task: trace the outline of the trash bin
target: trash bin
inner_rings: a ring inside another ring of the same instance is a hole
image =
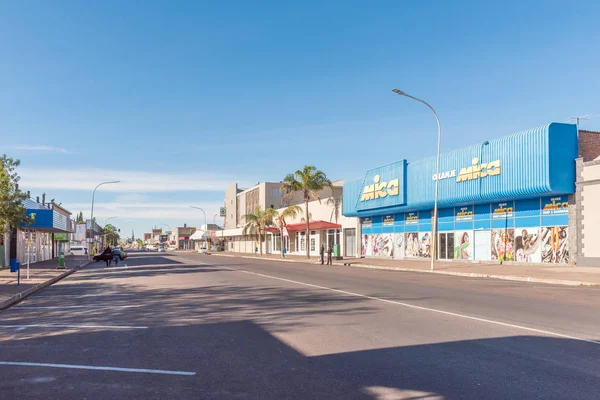
[[[59,260],[58,258],[59,263],[58,268],[60,269],[64,269],[65,267],[65,258],[64,251],[61,251],[59,254]]]
[[[337,258],[338,257],[340,257],[340,245],[338,244],[334,244],[333,247],[333,256]]]

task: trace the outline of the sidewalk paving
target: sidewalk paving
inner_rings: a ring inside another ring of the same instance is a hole
[[[10,267],[0,269],[0,310],[1,310],[17,302],[31,294],[69,275],[88,263],[87,256],[65,256],[65,269],[57,269],[58,263],[58,258],[31,264],[29,270],[30,280],[27,279],[27,264],[21,264],[21,280],[20,285],[17,285],[18,277],[16,272],[10,273]]]
[[[591,286],[600,285],[600,268],[588,267],[577,267],[542,265],[528,265],[464,262],[452,262],[436,261],[434,272],[430,272],[430,260],[400,260],[369,258],[347,258],[333,261],[333,266],[346,266],[368,268],[413,272],[430,273],[480,278],[491,278],[507,280],[576,286]],[[256,259],[275,260],[289,262],[307,262],[320,264],[318,257],[311,257],[310,262],[303,256],[286,255],[286,258],[282,260],[279,254],[267,254],[260,256],[255,256],[251,254],[228,252],[219,252],[212,255]]]

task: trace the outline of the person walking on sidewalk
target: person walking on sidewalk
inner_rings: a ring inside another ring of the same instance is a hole
[[[329,245],[328,249],[327,250],[327,265],[332,265],[332,254],[333,250],[332,249],[332,245]]]
[[[323,243],[320,248],[320,257],[321,265],[325,264],[324,263],[324,259],[325,247]]]

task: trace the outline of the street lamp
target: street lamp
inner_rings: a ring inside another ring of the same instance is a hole
[[[205,231],[208,232],[208,227],[207,223],[206,214],[204,210],[202,208],[194,206],[189,206],[192,208],[201,210],[203,212],[205,221]],[[210,248],[208,248],[208,244],[210,243],[208,239],[208,234],[207,237],[207,252],[210,252]]]
[[[93,213],[94,207],[95,193],[98,188],[103,185],[107,184],[120,183],[120,181],[107,181],[101,183],[97,185],[93,191],[92,201],[91,208],[91,216],[90,220],[91,234],[92,239],[93,237]],[[88,260],[89,258],[89,253],[88,255]]]
[[[410,95],[396,88],[395,87],[392,91],[397,94],[407,97],[422,103],[428,107],[433,113],[436,119],[438,128],[437,145],[435,191],[434,201],[433,224],[432,240],[431,259],[430,271],[434,271],[434,262],[437,255],[437,233],[438,211],[438,194],[439,190],[440,156],[441,134],[441,127],[438,115],[432,106],[425,101]]]
[[[107,222],[108,221],[111,219],[117,218],[117,216],[114,216],[106,218],[105,219],[104,227],[106,228]]]

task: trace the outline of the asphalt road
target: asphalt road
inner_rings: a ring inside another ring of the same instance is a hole
[[[139,253],[131,255],[124,266],[106,269],[98,262],[0,314],[0,399],[443,399],[600,399],[600,290],[433,275],[230,258],[183,253]]]

